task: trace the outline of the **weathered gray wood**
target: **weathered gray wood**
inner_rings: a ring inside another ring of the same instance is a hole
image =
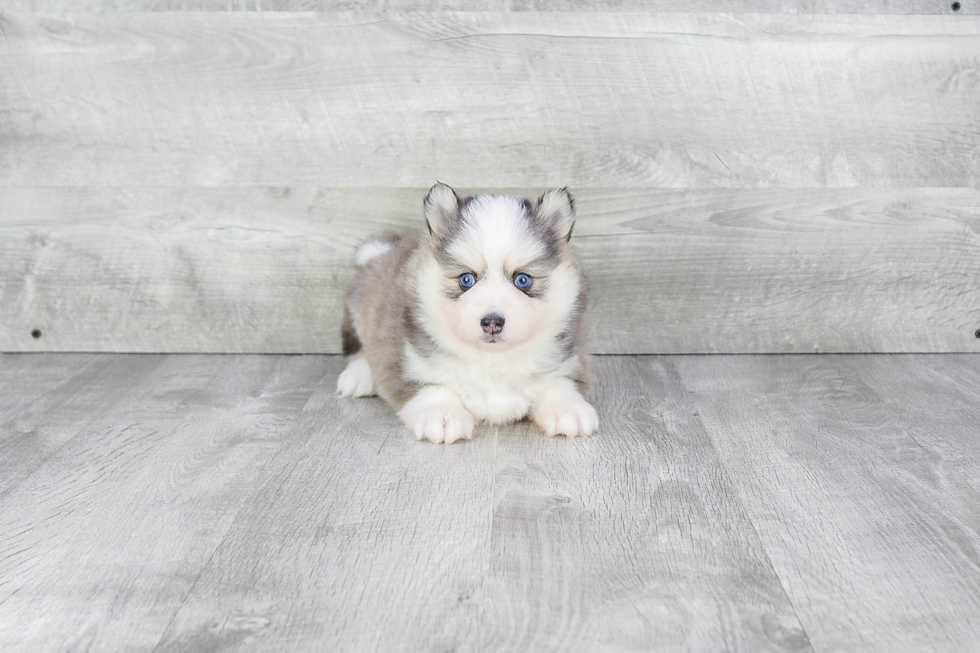
[[[343,368],[340,359],[333,358],[329,374],[313,395],[287,445],[262,473],[263,485],[239,515],[175,618],[156,651],[242,650],[250,645],[269,651],[340,651],[449,650],[476,627],[484,604],[482,587],[486,574],[491,533],[495,437],[485,432],[467,446],[431,446],[416,441],[381,400],[350,400],[335,396],[335,376]]]
[[[591,345],[600,353],[670,353],[980,351],[980,267],[980,193],[975,189],[809,189],[653,191],[574,189],[580,216],[573,239],[591,281]],[[0,189],[0,351],[339,352],[340,297],[353,272],[352,255],[356,243],[384,229],[419,229],[424,189],[290,187],[276,188]],[[533,195],[542,189],[497,189]]]
[[[533,426],[501,430],[496,447],[492,556],[485,593],[484,625],[462,650],[480,651],[812,651],[808,639],[737,496],[734,487],[675,372],[659,358],[604,358],[596,360],[597,396],[601,423],[599,436],[579,441],[540,438]]]
[[[895,415],[895,420],[901,431],[909,435],[921,448],[916,457],[923,461],[924,465],[909,464],[914,473],[943,479],[943,486],[950,500],[959,502],[964,527],[980,534],[980,511],[975,509],[976,494],[980,491],[980,372],[980,357],[965,355],[943,356],[916,356],[912,365],[904,357],[878,356],[840,359],[842,367],[856,378],[852,383],[855,392],[868,390]],[[980,547],[973,553],[967,551],[966,555],[980,563]]]
[[[306,357],[131,357],[113,364],[119,375],[107,370],[86,389],[91,399],[86,416],[52,409],[33,438],[22,437],[16,448],[5,447],[5,465],[16,470],[19,463],[32,473],[0,501],[0,649],[7,651],[76,650],[150,650],[157,642],[238,511],[256,489],[256,476],[279,445],[324,369],[324,360]],[[59,424],[68,441],[34,470],[30,448],[43,446],[60,436],[41,427]],[[142,364],[149,374],[135,382],[129,366]],[[74,416],[82,427],[68,422]]]
[[[9,11],[65,12],[146,11],[425,11],[605,11],[765,13],[799,13],[804,14],[827,13],[860,14],[980,14],[980,4],[975,0],[961,0],[958,10],[952,10],[952,0],[829,0],[814,2],[806,0],[658,0],[655,4],[645,0],[6,0],[5,5]]]
[[[238,517],[157,650],[240,650],[246,642],[263,650],[534,650],[538,651],[649,650],[653,644],[660,650],[809,650],[805,636],[751,528],[730,492],[707,442],[679,411],[669,424],[689,441],[679,447],[659,425],[646,398],[640,366],[607,359],[599,363],[602,394],[610,411],[605,437],[582,441],[546,440],[526,427],[480,428],[474,442],[454,448],[418,444],[379,401],[338,400],[326,384],[310,402],[290,444],[267,469],[268,483]],[[664,412],[681,407],[656,401]]]
[[[105,413],[117,406],[140,401],[150,392],[146,382],[157,378],[162,357],[151,358],[83,355],[5,356],[0,359],[0,375],[3,379],[3,399],[0,408],[0,497],[4,496],[80,433],[84,433],[91,421],[100,415],[92,410],[98,404]],[[113,388],[106,394],[106,386]]]
[[[980,489],[975,483],[980,397],[938,405],[919,389],[939,383],[938,375],[923,384],[919,357],[902,357],[883,363],[881,357],[693,357],[676,359],[686,387],[692,392],[703,422],[727,467],[742,500],[816,650],[960,651],[973,649],[980,640],[980,543],[976,505],[980,505]],[[974,391],[980,384],[978,358],[970,357]],[[948,431],[940,436],[926,426],[939,417]],[[972,474],[963,474],[962,458],[968,461]],[[958,413],[944,409],[958,402]]]
[[[584,208],[634,217],[628,226],[578,234],[594,283],[593,344],[598,352],[977,351],[977,191],[893,190],[905,186],[974,186],[980,175],[975,69],[980,65],[980,21],[974,16],[720,14],[733,8],[710,2],[681,13],[568,12],[521,2],[482,9],[546,9],[550,12],[418,11],[425,3],[377,14],[328,11],[316,15],[249,11],[209,13],[0,14],[0,98],[0,346],[2,350],[336,352],[338,302],[354,241],[383,224],[416,224],[417,195],[437,178],[459,185],[581,187]],[[841,1],[823,4],[763,2],[742,6],[754,12],[865,11],[872,5]],[[106,2],[101,9],[202,9],[206,4]],[[652,192],[649,187],[707,187],[782,187],[781,191]],[[797,190],[798,186],[871,186],[875,191]],[[256,184],[280,184],[298,198],[279,197]],[[300,5],[243,5],[236,9],[300,9]],[[21,9],[60,9],[39,1]]]
[[[435,178],[470,186],[674,187],[844,187],[972,186],[980,176],[980,134],[975,71],[980,64],[980,18],[974,16],[829,15],[605,12],[269,13],[252,11],[77,14],[65,16],[3,13],[0,88],[4,104],[0,119],[0,184],[7,186],[252,185],[429,186]]]
[[[0,354],[0,420],[6,421],[0,429],[0,448],[15,434],[32,428],[37,415],[45,412],[48,408],[58,406],[69,396],[78,390],[78,384],[72,382],[95,374],[111,364],[113,357],[85,354],[74,356],[59,354],[35,355]]]
[[[980,361],[977,356],[605,357],[596,361],[601,434],[582,440],[543,439],[526,425],[479,429],[474,441],[445,447],[416,442],[381,401],[337,399],[332,393],[340,357],[273,357],[0,355],[0,403],[15,410],[5,423],[35,423],[38,434],[2,451],[14,470],[20,460],[31,472],[0,500],[0,647],[6,653],[46,650],[268,651],[481,650],[594,651],[832,650],[960,653],[980,642],[980,526],[977,522],[980,406]],[[38,467],[23,452],[60,438],[65,443]],[[46,412],[16,398],[40,393]],[[89,410],[83,411],[70,387],[89,393]]]

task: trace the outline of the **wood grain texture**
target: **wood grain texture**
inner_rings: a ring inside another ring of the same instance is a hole
[[[969,533],[980,533],[980,511],[975,510],[975,501],[980,489],[980,412],[977,399],[980,388],[980,359],[975,356],[918,356],[911,367],[900,357],[843,358],[841,362],[846,373],[855,375],[857,382],[872,392],[895,416],[894,422],[920,446],[921,465],[912,467],[915,474],[929,478],[943,487],[947,504],[956,507],[955,513],[962,518],[955,526]],[[961,555],[975,563],[980,562],[980,548],[965,542]],[[950,537],[956,537],[956,530],[950,530]]]
[[[927,368],[954,366],[978,389],[978,358],[871,357],[693,357],[675,362],[721,458],[731,471],[736,488],[816,650],[972,650],[980,639],[980,525],[975,507],[980,503],[980,487],[976,486],[978,398],[955,390]]]
[[[493,530],[484,629],[465,651],[812,651],[807,636],[735,494],[733,485],[675,372],[660,359],[640,358],[597,359],[597,401],[600,417],[600,436],[580,441],[540,438],[532,424],[519,429],[501,429],[497,437]]]
[[[717,650],[722,643],[732,651],[809,650],[806,638],[744,514],[730,501],[724,474],[703,436],[688,430],[680,413],[670,425],[691,441],[668,444],[641,391],[640,365],[601,362],[599,375],[611,397],[608,431],[623,436],[580,441],[545,440],[525,426],[480,429],[476,440],[462,447],[434,447],[415,442],[381,402],[339,400],[326,380],[308,404],[291,440],[265,471],[266,483],[239,515],[158,646],[159,651],[258,649],[300,651],[343,650],[534,650],[538,651],[647,650]]]
[[[96,375],[113,360],[111,356],[84,355],[73,356],[55,355],[21,356],[13,355],[0,357],[0,419],[6,420],[0,431],[0,447],[7,446],[8,442],[22,432],[29,432],[33,427],[37,414],[43,414],[50,407],[59,405],[79,387],[72,384],[73,379]]]
[[[0,351],[338,352],[339,301],[354,244],[379,228],[417,226],[418,198],[435,179],[473,188],[573,187],[582,201],[577,243],[593,281],[592,344],[602,353],[977,351],[980,178],[980,18],[967,15],[858,15],[872,5],[838,0],[814,15],[811,4],[759,0],[732,14],[725,3],[706,1],[683,12],[561,11],[552,4],[477,4],[486,11],[457,11],[454,6],[349,4],[106,2],[102,13],[46,14],[62,7],[39,0],[0,15]],[[913,3],[911,12],[938,10],[939,4]]]
[[[266,651],[351,651],[448,650],[479,625],[491,532],[495,438],[484,435],[466,447],[430,447],[416,441],[381,400],[349,400],[335,396],[335,379],[344,364],[334,357],[329,374],[306,406],[288,445],[269,465],[253,500],[239,515],[158,646],[157,651],[240,650],[253,646]]]
[[[415,441],[380,400],[344,400],[332,395],[340,357],[0,355],[0,403],[14,411],[8,423],[35,424],[35,435],[5,442],[4,457],[23,480],[0,498],[0,647],[7,653],[47,650],[271,651],[533,650],[538,651],[871,651],[961,653],[980,641],[980,524],[977,520],[980,404],[980,363],[977,356],[782,356],[600,357],[596,365],[601,434],[583,440],[543,439],[526,424],[479,428],[474,441],[444,447]],[[59,440],[65,443],[39,466],[23,452]],[[69,385],[90,395],[88,412],[73,403]],[[25,400],[28,395],[48,406],[42,416]]]
[[[77,650],[150,650],[158,641],[239,509],[256,489],[253,478],[278,447],[325,367],[322,359],[298,357],[264,358],[131,356],[118,358],[94,379],[76,379],[89,399],[86,412],[65,402],[39,419],[32,433],[4,446],[4,466],[24,479],[0,499],[0,645],[4,651]],[[37,466],[33,449],[49,449],[56,440],[63,442]]]
[[[952,10],[952,1],[938,0],[824,0],[817,2],[802,0],[660,0],[654,4],[644,0],[6,0],[5,6],[9,11],[50,13],[127,11],[133,12],[194,11],[236,11],[240,12],[299,11],[530,11],[622,11],[835,14],[980,14],[980,3],[976,0],[961,0],[958,9]]]
[[[429,186],[434,179],[452,179],[458,185],[622,188],[974,186],[979,176],[980,17],[945,16],[583,12],[268,13],[262,12],[112,12],[63,16],[2,13],[0,136],[0,184],[5,186],[316,185],[371,187]]]
[[[92,410],[93,403],[99,403],[104,411],[110,411],[113,407],[140,400],[147,392],[145,384],[149,376],[155,373],[162,359],[85,355],[50,355],[44,356],[4,357],[1,371],[3,400],[0,406],[0,497],[4,496],[53,456],[57,456],[96,416]],[[116,391],[106,397],[106,384],[113,386]]]
[[[980,317],[980,193],[975,189],[808,189],[653,191],[574,189],[580,216],[573,240],[591,282],[591,347],[598,353],[687,353],[980,351]],[[340,299],[353,271],[351,261],[355,245],[378,231],[420,229],[423,189],[253,188],[0,189],[0,351],[84,351],[339,352]],[[501,192],[534,195],[542,189],[496,189]]]

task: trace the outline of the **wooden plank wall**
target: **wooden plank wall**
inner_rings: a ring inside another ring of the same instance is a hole
[[[980,351],[980,0],[899,2],[774,0],[663,2],[654,13],[637,1],[555,3],[550,0],[316,2],[297,0],[5,0],[0,21],[0,351],[338,352],[339,303],[356,243],[379,229],[419,227],[424,192],[437,178],[466,191],[538,192],[567,184],[580,202],[575,242],[592,281],[591,340],[597,353],[829,352]]]

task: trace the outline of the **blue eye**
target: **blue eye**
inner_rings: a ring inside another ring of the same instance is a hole
[[[459,283],[462,289],[467,289],[471,288],[474,285],[476,280],[474,275],[471,273],[465,273],[459,276]]]
[[[526,290],[530,288],[532,284],[532,277],[524,273],[520,273],[515,276],[514,281],[515,284],[519,289]]]

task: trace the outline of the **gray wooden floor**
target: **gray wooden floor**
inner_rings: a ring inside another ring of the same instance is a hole
[[[976,651],[980,643],[980,355],[608,357],[597,360],[601,435],[583,440],[543,439],[527,425],[481,429],[473,442],[450,446],[416,443],[379,400],[340,400],[332,393],[342,360],[331,356],[0,355],[0,651],[417,651]]]

